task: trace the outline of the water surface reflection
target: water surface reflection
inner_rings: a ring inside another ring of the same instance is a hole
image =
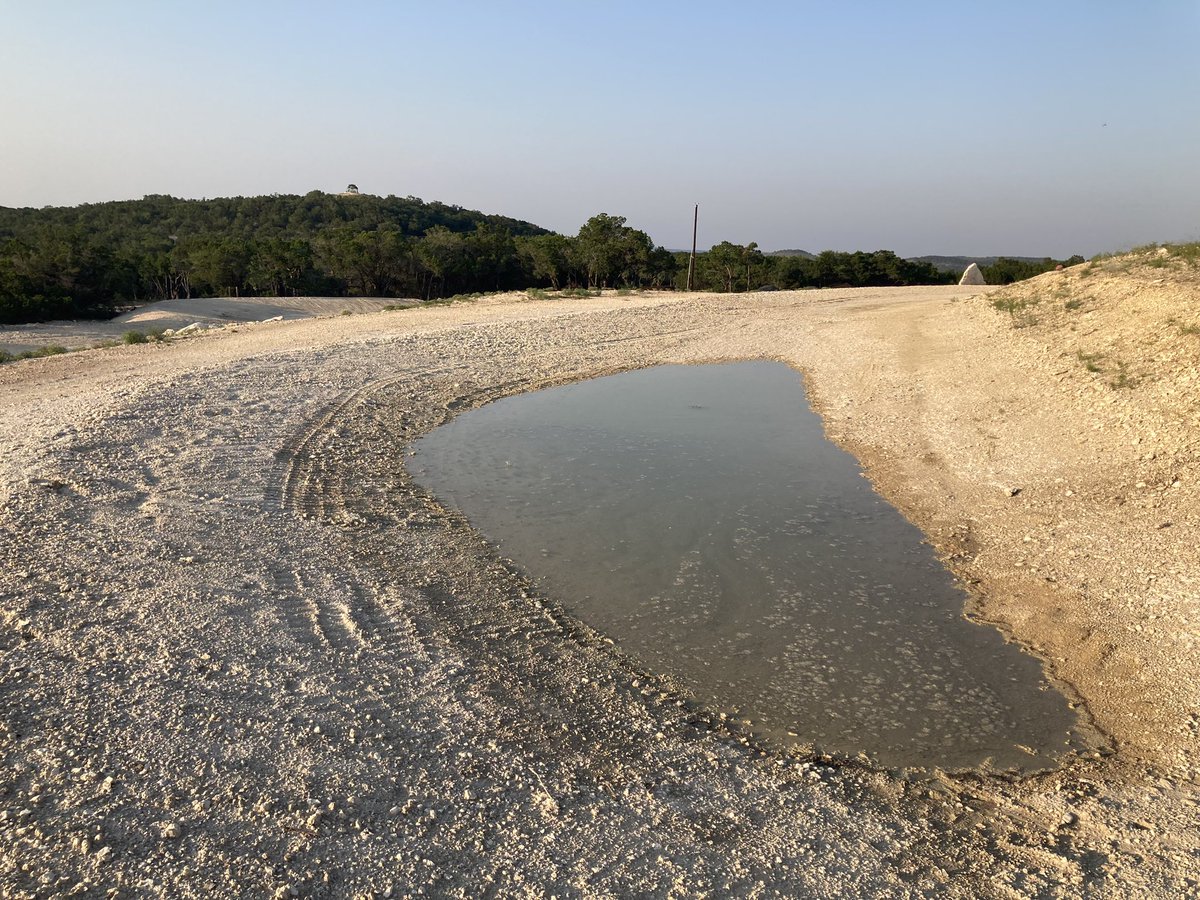
[[[1063,696],[1046,683],[1039,662],[1003,640],[998,631],[963,619],[964,595],[914,527],[870,488],[854,458],[824,438],[821,420],[808,407],[799,373],[780,363],[748,362],[716,365],[655,367],[505,399],[464,414],[417,441],[409,466],[415,478],[443,501],[457,508],[565,606],[656,671],[670,674],[711,705],[753,720],[758,731],[846,756],[864,751],[883,765],[1038,767],[1048,765],[1073,743],[1076,718]]]

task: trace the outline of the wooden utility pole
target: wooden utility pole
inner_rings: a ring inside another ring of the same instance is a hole
[[[696,257],[697,231],[698,219],[698,204],[696,204],[694,210],[693,237],[692,247],[687,278],[687,291],[692,291],[694,286],[694,280]]]

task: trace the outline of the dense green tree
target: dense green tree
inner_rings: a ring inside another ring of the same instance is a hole
[[[679,267],[676,255],[662,247],[655,247],[650,252],[643,271],[642,284],[655,289],[660,289],[672,285]]]
[[[316,282],[313,250],[309,241],[297,239],[270,238],[254,243],[249,272],[249,280],[256,293],[275,296],[298,295]]]
[[[252,255],[252,245],[248,241],[234,237],[212,239],[203,239],[187,245],[195,281],[208,287],[207,293],[220,295],[239,296],[247,292]]]
[[[646,233],[628,226],[624,217],[601,213],[589,219],[582,227],[570,246],[588,287],[597,288],[612,286],[641,286],[645,283],[656,281],[664,283],[668,275],[668,263],[662,254],[656,254],[653,242]]]
[[[501,290],[524,286],[528,283],[520,267],[513,238],[509,230],[483,222],[477,229],[465,235],[464,240],[467,264],[467,275],[471,286],[476,290]]]
[[[572,239],[558,234],[543,235],[516,239],[516,248],[522,268],[529,273],[536,282],[547,283],[554,289],[559,289],[570,283],[574,264]]]
[[[722,242],[710,248],[699,265],[703,282],[713,288],[726,292],[733,292],[735,282],[742,270],[746,254],[746,247],[727,241]]]
[[[339,228],[326,234],[320,243],[321,255],[326,271],[345,286],[350,293],[362,296],[389,296],[409,271],[413,247],[398,230],[356,231],[351,228]]]
[[[581,228],[575,240],[575,246],[586,273],[587,285],[591,287],[604,287],[621,270],[625,253],[626,235],[625,217],[600,213],[589,219]]]
[[[435,226],[418,242],[416,250],[418,258],[429,275],[424,293],[425,298],[444,295],[448,284],[452,286],[464,281],[468,268],[467,244],[463,236],[443,226]]]

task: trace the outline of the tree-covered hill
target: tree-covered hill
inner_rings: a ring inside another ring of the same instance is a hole
[[[617,287],[683,288],[687,284],[688,254],[655,246],[649,235],[628,225],[623,217],[601,213],[590,218],[574,236],[556,234],[525,221],[412,198],[314,192],[308,194],[187,200],[156,194],[139,200],[42,209],[0,209],[0,324],[60,318],[102,318],[138,304],[165,299],[219,296],[402,296],[429,299],[461,293],[546,287],[555,289]],[[724,241],[698,255],[693,284],[696,289],[729,292],[769,288],[848,287],[953,283],[958,276],[928,260],[905,260],[886,250],[865,253],[785,251],[763,254],[754,243],[739,245]],[[984,272],[990,282],[1034,275],[1056,261],[1027,262],[1001,259]]]
[[[222,294],[330,294],[429,295],[465,287],[495,289],[523,284],[523,274],[514,270],[514,240],[548,234],[547,230],[520,220],[407,197],[312,192],[308,194],[187,200],[158,194],[135,200],[37,209],[0,207],[0,322],[107,315],[124,306],[161,299]],[[446,260],[447,245],[460,260]]]
[[[546,234],[547,230],[527,222],[411,197],[382,197],[365,194],[332,194],[315,191],[302,195],[275,195],[191,200],[151,194],[141,199],[38,209],[0,207],[0,239],[19,238],[44,226],[83,229],[95,237],[124,243],[147,244],[209,236],[271,238],[313,238],[329,229],[352,228],[357,231],[394,230],[406,236],[421,236],[437,225],[455,232],[468,232],[483,224],[519,235]]]

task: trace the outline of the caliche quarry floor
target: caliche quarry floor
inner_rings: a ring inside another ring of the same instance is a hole
[[[1057,353],[964,288],[903,288],[737,295],[653,295],[542,302],[515,295],[470,304],[223,328],[179,342],[83,352],[0,367],[0,896],[592,896],[1187,896],[1200,878],[1197,761],[1197,472],[1187,436],[1133,396],[1099,392]],[[972,592],[971,614],[1039,653],[1103,736],[1100,748],[1053,772],[1025,779],[893,770],[759,746],[741,724],[714,717],[539,592],[465,521],[416,486],[402,464],[408,443],[458,412],[513,393],[652,364],[773,358],[801,369],[831,437],[858,456],[876,488],[919,527]]]

